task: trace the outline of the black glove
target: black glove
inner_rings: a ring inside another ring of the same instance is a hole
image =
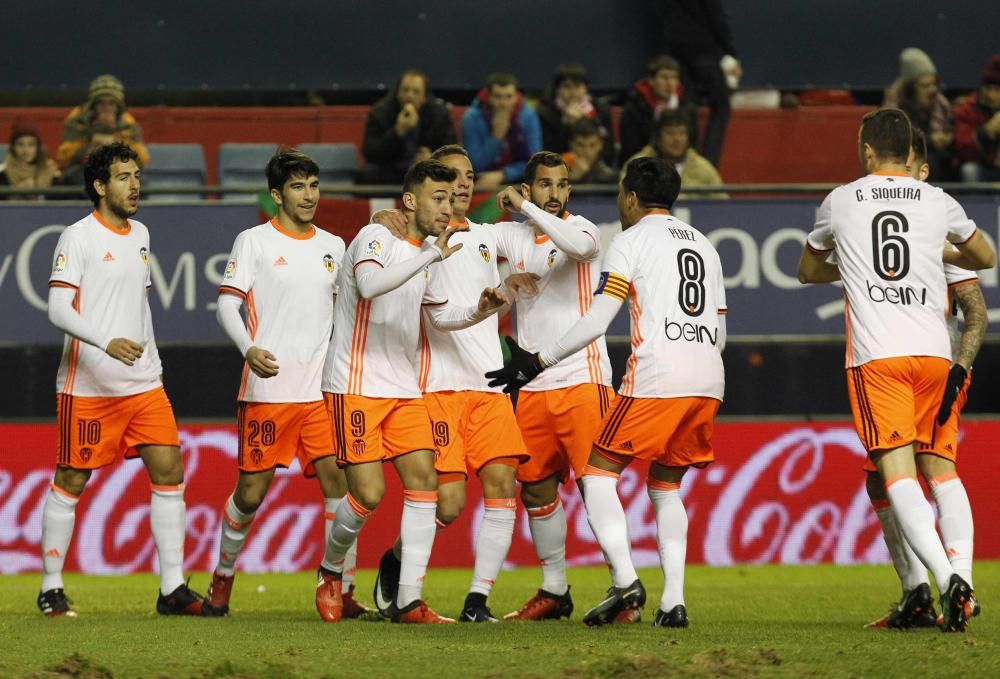
[[[506,335],[505,339],[510,351],[510,359],[506,361],[501,369],[485,373],[485,377],[489,380],[488,387],[503,386],[503,391],[508,394],[517,391],[533,379],[544,370],[538,355],[522,349],[512,337]]]
[[[951,368],[947,378],[947,382],[942,400],[937,416],[938,425],[944,425],[950,417],[952,408],[967,378],[967,372],[965,368],[958,364],[954,364]]]

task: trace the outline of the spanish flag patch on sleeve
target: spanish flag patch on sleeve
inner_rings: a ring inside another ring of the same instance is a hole
[[[629,281],[619,274],[605,271],[601,273],[600,278],[599,285],[594,295],[605,294],[611,296],[621,301],[625,301],[628,295],[629,289]]]

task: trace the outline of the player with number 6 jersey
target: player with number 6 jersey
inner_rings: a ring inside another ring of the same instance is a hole
[[[906,171],[913,139],[909,118],[899,109],[879,109],[864,116],[859,134],[859,157],[867,176],[834,190],[823,202],[799,264],[799,279],[804,282],[826,282],[842,278],[846,298],[847,360],[848,389],[857,432],[885,482],[891,509],[908,543],[936,578],[944,617],[943,631],[965,631],[974,595],[968,583],[953,569],[935,529],[934,515],[916,478],[915,445],[932,443],[934,423],[948,380],[952,356],[946,324],[946,285],[943,261],[969,269],[993,267],[996,254],[958,203],[941,190],[912,178]],[[826,261],[835,250],[836,265]]]

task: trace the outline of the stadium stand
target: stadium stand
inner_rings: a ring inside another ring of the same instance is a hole
[[[218,157],[218,183],[227,188],[248,188],[261,187],[264,183],[263,169],[274,152],[278,143],[225,143],[220,145]],[[229,202],[255,202],[256,196],[246,194],[230,194],[222,198]]]
[[[163,144],[151,142],[148,146],[152,163],[143,173],[146,185],[155,187],[166,185],[189,187],[203,186],[208,178],[204,152],[200,144],[194,143]],[[184,199],[200,199],[199,195],[185,194],[169,194],[159,193],[151,196],[150,200],[161,201]]]
[[[320,179],[323,184],[332,183],[351,183],[359,167],[357,148],[353,143],[304,143],[298,145],[299,150],[314,159],[320,167]]]

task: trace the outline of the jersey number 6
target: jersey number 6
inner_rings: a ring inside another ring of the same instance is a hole
[[[875,215],[872,224],[873,264],[878,276],[887,281],[898,281],[907,275],[910,264],[910,259],[908,245],[905,239],[900,235],[908,232],[909,228],[907,219],[902,213],[895,211],[883,211]]]

